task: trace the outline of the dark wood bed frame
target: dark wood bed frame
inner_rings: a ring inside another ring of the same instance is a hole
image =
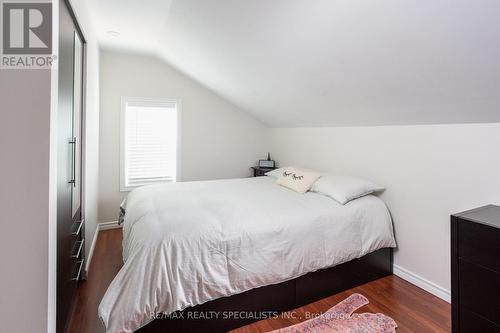
[[[137,331],[142,333],[157,332],[225,332],[265,318],[265,314],[276,314],[296,308],[337,293],[392,274],[393,252],[391,248],[383,248],[354,260],[329,268],[310,273],[289,281],[254,289],[235,295],[218,299],[177,312],[167,317],[159,315],[150,323]],[[223,313],[242,313],[251,314],[248,319],[229,318]],[[199,319],[202,313],[207,314],[205,319]]]

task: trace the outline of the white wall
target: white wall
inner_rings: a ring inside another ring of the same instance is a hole
[[[0,332],[47,332],[47,309],[49,253],[49,169],[51,90],[51,70],[8,70],[0,69],[0,225],[1,229],[0,236]]]
[[[126,193],[119,192],[119,146],[120,138],[119,129],[121,96],[174,98],[182,100],[181,131],[181,181],[242,177],[250,175],[249,167],[255,164],[258,159],[264,157],[267,151],[265,136],[267,130],[260,122],[166,64],[152,57],[141,55],[129,55],[106,51],[101,53],[101,91],[99,185],[99,222],[117,221],[118,207]]]
[[[397,241],[400,248],[395,252],[395,264],[447,290],[450,288],[450,239],[449,224],[450,214],[490,203],[500,204],[500,153],[500,123],[490,124],[439,125],[403,126],[272,129],[270,134],[274,155],[282,166],[292,164],[326,170],[339,171],[364,177],[385,186],[387,190],[381,196],[388,206],[393,216]]]

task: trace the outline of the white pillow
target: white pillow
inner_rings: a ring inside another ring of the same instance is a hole
[[[275,169],[270,171],[264,174],[267,176],[273,177],[277,179],[281,177],[283,175],[283,171],[287,168],[292,168],[290,167],[280,167],[282,168]]]
[[[304,193],[308,191],[316,180],[321,177],[320,173],[312,171],[307,171],[296,168],[291,167],[289,168],[284,168],[282,175],[277,179],[276,183],[283,186],[293,190],[299,193]]]
[[[343,205],[350,201],[375,192],[384,190],[384,188],[378,185],[366,180],[354,177],[336,174],[323,174],[319,180],[313,184],[311,191],[325,195],[334,199]]]

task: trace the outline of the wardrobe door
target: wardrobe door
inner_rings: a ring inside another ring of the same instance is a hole
[[[58,163],[57,224],[57,332],[65,332],[71,312],[78,282],[81,278],[84,265],[83,253],[84,251],[82,214],[81,210],[82,148],[82,101],[84,44],[71,12],[66,2],[61,0],[59,10],[59,30],[58,85],[58,122],[57,126],[58,140]]]
[[[82,78],[83,62],[83,44],[77,32],[74,32],[73,53],[74,57],[73,62],[73,115],[72,130],[73,142],[72,179],[72,216],[74,220],[80,220],[81,196],[81,192],[82,188],[81,184],[82,180],[81,174],[82,150],[82,98],[82,86],[83,82]]]

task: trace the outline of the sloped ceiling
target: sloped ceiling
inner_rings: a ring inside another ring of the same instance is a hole
[[[271,126],[280,127],[414,124],[477,122],[500,122],[500,0],[250,0],[87,0],[94,15],[101,43],[104,47],[156,54],[168,63]],[[118,38],[106,34],[109,30],[120,32]]]

